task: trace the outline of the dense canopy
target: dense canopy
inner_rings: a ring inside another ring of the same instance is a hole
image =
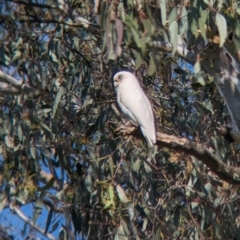
[[[240,239],[239,218],[239,195],[240,171],[239,167],[240,121],[240,12],[239,1],[226,0],[222,1],[195,0],[191,1],[153,0],[108,0],[103,1],[73,0],[2,0],[0,4],[0,194],[0,209],[3,214],[9,209],[27,224],[20,230],[22,239],[34,239],[38,236],[48,239],[112,239],[116,240],[139,239],[224,239]],[[149,158],[149,148],[139,129],[128,125],[117,104],[112,79],[113,75],[119,70],[127,70],[134,73],[152,104],[158,133],[153,157]],[[11,219],[6,214],[7,224],[0,223],[0,237],[4,239],[19,239],[10,231]],[[32,205],[34,211],[25,210]]]

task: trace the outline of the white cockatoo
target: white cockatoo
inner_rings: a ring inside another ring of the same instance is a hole
[[[114,82],[114,86],[117,94],[117,101],[123,113],[132,120],[135,124],[140,126],[141,130],[149,145],[151,148],[156,142],[156,131],[153,112],[152,107],[148,99],[140,85],[137,79],[132,73],[126,71],[122,71],[115,74],[113,78]]]

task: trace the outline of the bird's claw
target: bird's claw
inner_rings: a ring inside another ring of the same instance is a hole
[[[126,122],[125,124],[121,124],[115,131],[114,129],[114,132],[118,132],[124,135],[127,135],[131,133],[136,130],[137,126],[131,121]]]

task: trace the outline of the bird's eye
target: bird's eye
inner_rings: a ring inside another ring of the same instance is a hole
[[[123,79],[123,75],[119,75],[118,79],[121,80]]]

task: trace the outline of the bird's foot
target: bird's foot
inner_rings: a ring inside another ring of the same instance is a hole
[[[131,120],[128,121],[124,123],[126,126],[133,127],[133,126],[137,128],[138,126],[139,125],[135,122]]]
[[[125,123],[120,125],[119,126],[115,131],[116,132],[118,132],[124,135],[128,135],[130,134],[137,129],[136,123],[135,125],[134,122],[130,121],[129,121]]]

